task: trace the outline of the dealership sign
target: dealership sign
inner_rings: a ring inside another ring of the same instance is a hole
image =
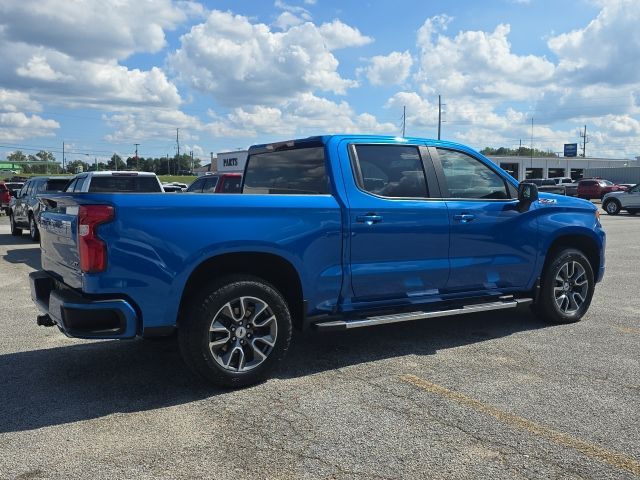
[[[217,154],[217,172],[243,172],[246,163],[247,157],[247,151],[236,151],[234,152],[226,152]]]
[[[570,144],[564,144],[564,157],[577,157],[577,143],[572,143]]]

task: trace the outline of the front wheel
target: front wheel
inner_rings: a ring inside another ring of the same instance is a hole
[[[33,215],[29,215],[29,236],[32,241],[36,242],[38,241],[40,237],[38,227]]]
[[[225,277],[206,286],[195,295],[190,298],[178,326],[178,337],[181,353],[188,366],[198,374],[215,385],[226,387],[244,387],[265,380],[285,356],[289,346],[292,332],[291,316],[286,302],[278,291],[262,279],[245,275]]]
[[[616,215],[620,213],[621,207],[620,203],[616,200],[608,200],[604,202],[603,208],[608,214],[612,215]]]
[[[543,272],[541,291],[533,310],[546,322],[557,324],[577,322],[582,318],[589,308],[594,291],[595,282],[592,268],[588,260],[581,251],[569,248],[556,251],[548,261]]]
[[[10,220],[11,235],[16,236],[21,236],[22,234],[22,229],[17,227],[15,222],[15,218],[13,214],[10,214],[9,220]]]

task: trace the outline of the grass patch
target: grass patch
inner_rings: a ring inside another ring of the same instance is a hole
[[[167,183],[176,182],[185,183],[188,185],[194,181],[197,177],[198,176],[183,176],[167,175],[163,175],[158,177],[162,183]]]

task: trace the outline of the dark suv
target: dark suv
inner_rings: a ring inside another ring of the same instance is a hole
[[[63,192],[71,177],[33,177],[26,182],[20,190],[9,208],[11,230],[11,234],[15,236],[20,236],[23,229],[28,229],[30,238],[34,241],[39,241],[38,219],[40,211],[40,205],[36,197],[39,193]]]

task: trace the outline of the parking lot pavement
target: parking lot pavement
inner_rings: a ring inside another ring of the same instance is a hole
[[[597,289],[589,314],[578,325],[546,326],[526,312],[485,314],[377,327],[353,332],[296,336],[284,367],[272,381],[240,391],[220,391],[199,383],[185,370],[174,343],[137,341],[80,341],[66,338],[54,329],[35,326],[36,310],[30,301],[27,274],[39,265],[39,248],[27,239],[10,237],[6,216],[0,220],[0,478],[261,478],[492,478],[640,478],[640,241],[640,216],[602,216],[608,234],[607,275]]]

